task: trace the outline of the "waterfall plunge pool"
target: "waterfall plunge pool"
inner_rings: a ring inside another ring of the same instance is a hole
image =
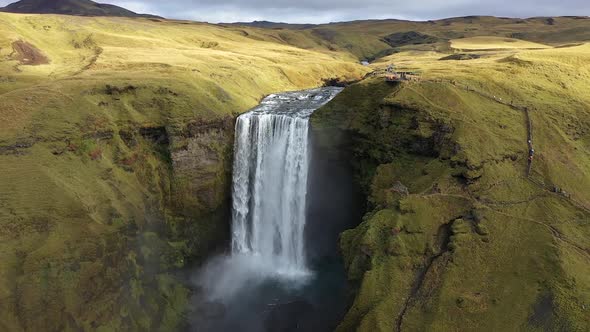
[[[232,196],[232,240],[230,253],[212,259],[194,275],[193,279],[199,291],[193,300],[193,311],[190,315],[190,331],[236,331],[253,332],[276,331],[332,331],[342,318],[350,302],[345,272],[337,251],[337,240],[340,232],[356,225],[361,216],[360,195],[353,183],[353,176],[347,161],[326,160],[314,146],[309,120],[314,111],[334,98],[343,88],[327,87],[311,90],[273,94],[264,99],[259,106],[239,117],[236,124]]]

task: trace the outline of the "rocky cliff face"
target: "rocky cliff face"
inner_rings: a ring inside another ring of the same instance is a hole
[[[174,329],[181,321],[190,292],[171,272],[203,260],[211,251],[224,245],[228,235],[230,187],[233,138],[233,117],[228,115],[208,118],[194,117],[172,122],[160,121],[112,121],[107,114],[114,112],[127,102],[136,106],[144,105],[140,90],[152,89],[123,85],[97,88],[75,100],[63,100],[64,105],[91,110],[98,109],[72,121],[40,121],[35,129],[23,131],[14,142],[1,142],[0,157],[3,171],[0,177],[5,186],[0,190],[2,206],[0,217],[1,238],[0,307],[1,317],[0,330],[53,331],[73,329],[148,330],[157,328]],[[31,109],[48,106],[34,103],[25,106]],[[166,97],[159,96],[159,103],[166,102]],[[44,109],[50,113],[57,104]],[[158,101],[149,97],[149,103]]]
[[[182,130],[171,137],[171,145],[172,179],[170,197],[170,205],[180,223],[175,226],[176,236],[184,238],[188,241],[191,254],[193,260],[202,260],[212,249],[229,239],[229,232],[232,161],[233,157],[234,117],[226,117],[209,121],[198,120],[189,122]]]

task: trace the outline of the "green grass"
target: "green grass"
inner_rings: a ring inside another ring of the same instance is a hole
[[[423,72],[420,81],[388,85],[381,76],[366,80],[349,88],[313,116],[315,130],[329,132],[334,141],[326,143],[337,147],[340,139],[353,143],[354,165],[368,196],[369,210],[360,226],[341,235],[341,246],[350,279],[358,285],[356,300],[340,326],[341,331],[396,331],[399,323],[405,331],[500,331],[515,330],[530,331],[559,330],[586,331],[590,326],[588,308],[590,280],[586,270],[590,245],[590,214],[564,197],[544,189],[554,184],[565,190],[578,202],[589,208],[590,164],[587,143],[590,127],[587,121],[590,101],[582,91],[588,88],[588,68],[589,45],[544,50],[478,51],[482,58],[466,61],[437,61],[443,54],[430,51],[406,51],[383,59],[373,65],[377,70],[392,62],[400,67]],[[509,103],[532,110],[534,145],[537,153],[531,178],[547,185],[541,187],[525,178],[527,151],[527,132],[524,112],[505,105]],[[411,196],[403,197],[391,189],[398,181],[408,187]],[[445,232],[450,236],[447,245],[441,246]]]

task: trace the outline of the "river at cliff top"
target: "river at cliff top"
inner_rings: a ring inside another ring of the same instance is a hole
[[[270,95],[259,106],[239,117],[236,124],[232,198],[232,240],[230,253],[212,259],[192,277],[198,291],[192,301],[192,311],[189,318],[191,331],[332,331],[343,317],[350,302],[346,275],[337,250],[337,240],[340,232],[355,225],[360,218],[359,192],[353,183],[352,172],[346,160],[329,160],[315,146],[309,120],[313,112],[333,99],[343,89],[333,87]]]

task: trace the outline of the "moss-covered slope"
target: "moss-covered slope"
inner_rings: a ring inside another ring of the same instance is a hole
[[[386,83],[383,78],[371,78],[348,88],[331,103],[314,114],[314,126],[325,144],[338,148],[349,145],[357,155],[352,162],[368,196],[369,210],[360,226],[341,235],[341,247],[350,280],[356,283],[358,291],[354,303],[340,326],[339,331],[587,331],[590,327],[590,215],[589,123],[590,100],[579,89],[588,86],[588,45],[568,50],[527,51],[506,59],[499,55],[466,64],[430,62],[428,53],[401,54],[391,59],[424,71],[419,82]],[[533,125],[533,144],[536,151],[531,176],[527,178],[529,133],[525,108],[529,110]],[[580,60],[587,65],[571,66]],[[562,80],[567,87],[554,83]]]

